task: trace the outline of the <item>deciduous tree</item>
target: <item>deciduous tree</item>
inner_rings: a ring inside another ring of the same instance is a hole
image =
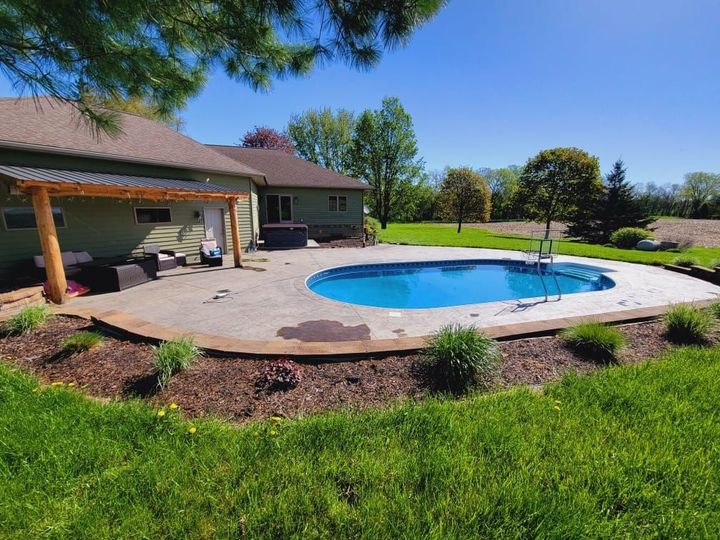
[[[204,86],[207,75],[212,68],[220,66],[229,77],[246,83],[255,89],[268,87],[274,78],[309,73],[318,60],[328,61],[339,57],[351,65],[366,68],[379,62],[382,49],[404,44],[418,27],[434,16],[447,0],[365,0],[361,2],[328,0],[307,1],[227,0],[119,0],[105,1],[91,0],[59,1],[37,0],[5,0],[0,7],[0,68],[16,88],[34,95],[46,95],[70,102],[98,129],[108,133],[118,133],[117,117],[87,101],[88,93],[101,97],[144,98],[155,104],[163,114],[178,110]]]
[[[440,215],[444,218],[458,223],[457,232],[461,233],[462,223],[469,221],[489,221],[491,209],[491,194],[487,184],[481,174],[468,167],[448,169],[439,191],[438,201]]]
[[[512,213],[511,209],[514,196],[518,188],[518,179],[520,172],[520,168],[515,166],[497,169],[488,169],[481,171],[491,193],[492,203],[492,210],[491,215],[493,219],[502,219],[510,217]]]
[[[381,110],[365,110],[360,116],[353,136],[352,169],[355,176],[373,186],[370,204],[371,209],[381,223],[381,228],[385,229],[404,187],[418,178],[422,170],[422,161],[417,159],[417,145],[411,118],[396,97],[383,98]]]
[[[248,131],[244,136],[241,142],[242,146],[248,148],[260,148],[280,150],[290,154],[295,154],[295,148],[292,141],[287,134],[268,127],[260,127],[256,126],[253,131]]]
[[[312,109],[293,117],[289,123],[287,130],[294,143],[297,152],[300,157],[342,174],[349,174],[351,169],[353,141],[353,133],[355,126],[355,119],[353,113],[344,109],[340,109],[335,113],[329,108],[319,109]]]
[[[515,197],[515,203],[525,219],[544,222],[548,231],[553,220],[572,221],[578,213],[591,206],[602,191],[598,159],[577,148],[555,148],[542,151],[526,163],[520,174],[518,188]]]
[[[703,205],[708,206],[716,197],[720,196],[720,174],[704,172],[693,172],[685,175],[685,181],[681,190],[681,196],[687,200],[689,204],[689,217],[708,217],[700,215]]]

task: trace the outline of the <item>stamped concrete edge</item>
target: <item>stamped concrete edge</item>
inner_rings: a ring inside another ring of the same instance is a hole
[[[289,342],[249,340],[184,331],[156,324],[117,310],[100,311],[87,309],[59,306],[54,309],[56,314],[84,318],[111,332],[136,338],[157,342],[184,336],[192,336],[197,346],[211,354],[224,355],[241,355],[251,357],[283,357],[306,358],[354,357],[368,355],[382,355],[417,352],[423,348],[428,336],[387,339],[326,342]],[[485,334],[501,341],[507,341],[554,334],[560,330],[579,323],[591,320],[611,324],[621,324],[653,320],[663,314],[670,306],[669,305],[610,312],[589,316],[577,316],[481,328]],[[686,302],[701,308],[712,304],[715,300]]]

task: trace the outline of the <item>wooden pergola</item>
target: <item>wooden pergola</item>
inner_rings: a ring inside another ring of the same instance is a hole
[[[2,174],[10,177],[17,192],[31,196],[44,261],[48,284],[48,294],[51,301],[57,304],[62,304],[66,301],[67,281],[61,257],[61,250],[52,212],[51,197],[81,196],[132,199],[143,199],[153,201],[223,201],[227,203],[230,221],[234,262],[235,267],[242,267],[241,245],[237,209],[238,201],[248,199],[249,193],[232,191],[220,186],[214,186],[192,181],[168,181],[172,186],[164,187],[145,185],[94,183],[84,183],[73,181],[65,182],[53,180],[22,179],[15,175]],[[199,188],[193,189],[196,184]]]

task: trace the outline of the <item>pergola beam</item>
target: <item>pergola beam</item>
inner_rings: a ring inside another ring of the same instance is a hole
[[[242,267],[241,242],[240,238],[237,208],[238,198],[228,199],[228,207],[231,227],[231,231],[233,250],[234,265],[237,269]]]
[[[246,193],[228,192],[219,192],[163,189],[159,188],[143,188],[131,186],[114,186],[66,183],[52,183],[28,180],[15,182],[17,189],[23,192],[30,193],[36,189],[44,189],[52,196],[75,196],[104,197],[126,199],[145,199],[157,201],[167,200],[182,201],[224,201],[234,198],[238,200],[246,200],[250,196]]]
[[[40,188],[35,188],[31,194],[36,221],[45,267],[48,285],[48,295],[51,301],[57,304],[64,304],[67,288],[67,282],[61,256],[61,251],[56,229],[54,222],[50,200],[47,190]]]

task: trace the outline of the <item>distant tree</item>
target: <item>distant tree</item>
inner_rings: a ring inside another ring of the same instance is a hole
[[[125,99],[118,96],[101,98],[96,96],[87,96],[88,102],[98,107],[112,111],[129,113],[144,117],[164,124],[178,132],[182,131],[184,125],[184,121],[179,115],[177,111],[170,111],[164,110],[144,98],[137,97]]]
[[[149,99],[164,113],[177,110],[202,89],[211,70],[220,67],[231,78],[246,83],[255,89],[268,87],[274,78],[308,74],[318,62],[339,58],[356,67],[367,68],[379,63],[383,49],[396,47],[407,42],[415,30],[432,18],[447,1],[443,0],[404,1],[377,0],[357,2],[328,0],[308,2],[301,0],[266,1],[172,0],[136,2],[120,1],[87,1],[5,0],[0,8],[0,70],[16,88],[36,96],[45,95],[71,103],[100,132],[116,134],[121,130],[116,118],[87,99],[88,94]]]
[[[647,183],[638,185],[636,190],[638,201],[645,214],[652,216],[685,216],[687,204],[680,196],[682,186],[679,184],[674,184],[663,186],[658,185],[652,181]]]
[[[340,109],[335,113],[329,108],[319,109],[312,109],[291,118],[287,130],[294,143],[298,155],[302,158],[342,174],[349,174],[351,168],[353,141],[353,131],[355,127],[355,119],[353,113],[344,109]]]
[[[720,174],[704,172],[693,172],[685,175],[685,181],[681,189],[681,195],[689,204],[688,212],[689,217],[707,217],[708,207],[720,194]],[[704,209],[704,212],[700,212]]]
[[[426,175],[422,175],[418,180],[412,181],[405,181],[400,184],[396,201],[391,211],[390,220],[394,222],[413,222],[426,221],[435,219],[437,192],[429,182]]]
[[[514,203],[525,219],[543,222],[548,231],[553,220],[573,220],[577,214],[593,204],[602,191],[598,159],[577,148],[555,148],[542,151],[528,161],[521,171]]]
[[[411,118],[396,97],[383,98],[381,110],[365,110],[358,119],[353,138],[352,171],[355,176],[371,185],[373,189],[369,206],[380,222],[382,229],[386,229],[393,210],[407,184],[418,179],[422,170],[422,161],[417,159],[417,144]]]
[[[508,167],[497,169],[487,169],[481,172],[485,179],[491,192],[492,204],[491,218],[495,219],[504,219],[510,217],[513,199],[518,187],[518,180],[520,172],[520,168],[516,167]]]
[[[632,187],[626,179],[626,168],[622,160],[617,160],[614,164],[611,172],[605,177],[603,191],[592,206],[585,206],[586,212],[577,214],[574,219],[569,225],[568,231],[571,236],[578,237],[594,242],[601,243],[609,242],[611,234],[618,229],[626,227],[646,227],[650,221],[649,216],[644,210]]]
[[[491,209],[491,193],[482,175],[468,167],[448,169],[444,180],[441,185],[438,197],[438,201],[441,217],[458,223],[457,232],[461,233],[462,223],[469,221],[480,221],[485,222],[489,221]]]
[[[244,136],[241,142],[241,146],[248,148],[262,148],[280,150],[290,154],[295,154],[295,148],[292,141],[287,134],[268,127],[260,127],[256,126],[253,131],[248,131]]]

